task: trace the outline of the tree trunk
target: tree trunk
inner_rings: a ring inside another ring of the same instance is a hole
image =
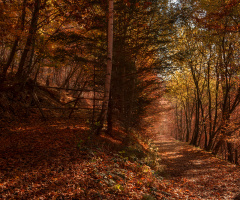
[[[232,163],[234,163],[234,155],[233,144],[231,142],[227,142],[228,157],[228,161]]]
[[[200,113],[199,108],[199,101],[197,101],[196,104],[196,108],[195,113],[196,111],[195,116],[195,126],[192,139],[190,143],[192,145],[197,146],[197,144],[199,133],[199,113],[200,115],[199,111]]]
[[[4,82],[6,77],[7,71],[11,64],[14,58],[15,54],[16,53],[20,38],[20,35],[17,35],[15,40],[10,54],[7,62],[3,69],[1,76],[1,78],[0,82]],[[26,8],[26,4],[27,0],[24,0],[23,3],[22,7],[21,22],[20,30],[23,31],[24,31],[25,24]]]
[[[202,103],[201,102],[201,97],[202,95],[200,93],[199,83],[199,79],[196,75],[196,71],[193,67],[191,63],[190,68],[191,66],[191,72],[194,82],[196,89],[196,111],[195,126],[193,136],[190,144],[196,146],[197,146],[197,143],[199,135],[199,130],[200,114],[200,107]]]
[[[35,0],[34,6],[34,10],[32,16],[31,24],[29,29],[29,33],[27,39],[26,44],[21,57],[19,64],[18,70],[16,74],[16,77],[19,79],[21,79],[23,74],[24,67],[28,54],[28,53],[30,50],[35,36],[37,31],[37,24],[39,17],[40,8],[41,0]]]
[[[238,165],[239,165],[238,158],[238,151],[239,150],[235,149],[235,164]]]
[[[220,128],[221,128],[220,131],[220,137],[217,142],[214,148],[213,149],[213,154],[216,155],[218,154],[220,148],[223,144],[227,136],[230,136],[227,134],[227,130],[226,129],[228,124],[227,120],[228,121],[230,116],[226,117],[228,118],[222,117],[224,118]]]
[[[213,150],[213,154],[216,155],[218,154],[219,150],[223,143],[223,140],[220,139],[215,146]]]
[[[107,131],[106,133],[111,136],[114,136],[112,135],[113,123],[113,118],[112,120],[113,116],[112,117],[113,113],[113,110],[112,112],[113,107],[112,105],[113,103],[111,97],[111,93],[110,95],[108,108],[107,121],[108,125],[107,127]]]
[[[106,118],[108,110],[108,105],[109,101],[111,84],[112,67],[112,63],[113,45],[113,0],[109,0],[109,7],[108,26],[108,46],[107,65],[107,70],[106,74],[105,83],[104,97],[103,101],[102,108],[101,112],[97,121],[98,121],[98,126],[96,129],[95,134],[99,135],[101,130],[102,130],[104,122]]]

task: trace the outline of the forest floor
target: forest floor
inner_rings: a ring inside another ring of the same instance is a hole
[[[147,156],[143,156],[144,152],[144,148],[126,147],[121,141],[105,136],[96,136],[92,134],[87,124],[83,123],[78,120],[58,121],[39,121],[33,122],[31,119],[32,124],[26,121],[26,123],[9,123],[9,126],[2,127],[0,133],[0,199],[54,199],[58,200],[69,199],[75,200],[110,199],[162,199],[168,194],[164,192],[166,187],[162,185],[162,177],[148,165],[152,160]],[[123,134],[116,130],[114,134]]]
[[[208,199],[221,200],[225,199],[227,200],[232,199],[240,193],[240,167],[229,163],[213,156],[212,154],[191,146],[185,143],[176,140],[168,135],[159,135],[156,144],[159,148],[161,159],[161,163],[165,165],[165,169],[162,175],[164,179],[163,183],[168,185],[166,192],[170,194],[174,194],[174,199]]]
[[[219,159],[206,152],[182,142],[177,141],[171,137],[168,129],[170,121],[162,117],[153,129],[159,133],[154,143],[158,150],[158,157],[161,158],[160,165],[156,167],[152,161],[150,156],[146,155],[142,157],[137,156],[137,154],[143,154],[144,149],[138,152],[135,147],[127,148],[120,141],[104,136],[98,137],[90,134],[90,131],[87,125],[78,121],[80,120],[36,122],[29,125],[29,122],[16,124],[10,123],[8,127],[1,128],[0,135],[0,199],[73,199],[77,200],[92,199],[137,199],[144,200],[163,199],[167,200],[176,199],[228,199],[233,199],[236,195],[240,193],[240,168],[225,161]],[[115,134],[123,134],[121,133],[115,132]]]
[[[177,140],[171,136],[172,129],[171,128],[172,123],[171,120],[174,113],[170,108],[171,106],[168,101],[162,100],[159,105],[164,109],[154,128],[156,133],[158,131],[157,137],[155,140],[155,144],[158,148],[161,159],[161,163],[165,166],[162,175],[164,177],[163,181],[167,186],[167,192],[172,195],[175,199],[200,199],[209,200],[207,199],[222,200],[224,199],[229,200],[235,198],[240,200],[240,167],[223,160],[214,156],[210,153]],[[239,194],[238,198],[235,197]]]

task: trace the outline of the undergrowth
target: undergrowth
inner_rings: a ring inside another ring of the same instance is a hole
[[[144,187],[148,188],[146,193],[142,194],[138,199],[148,200],[157,199],[157,195],[155,193],[157,190],[156,182],[161,182],[162,178],[160,175],[163,169],[160,163],[160,157],[158,154],[158,149],[151,140],[144,146],[141,140],[133,136],[128,136],[126,143],[126,137],[122,141],[112,138],[107,135],[103,134],[99,136],[94,135],[90,130],[85,136],[81,135],[78,140],[77,147],[79,151],[92,156],[91,163],[93,164],[101,162],[105,162],[103,158],[98,156],[100,151],[101,152],[111,157],[111,169],[106,172],[101,171],[97,171],[95,175],[102,177],[104,184],[108,184],[108,193],[116,195],[122,193],[128,193],[129,191],[128,185],[131,181],[131,179],[136,179],[133,187],[142,187],[144,184]],[[122,182],[118,182],[121,178]]]
[[[163,168],[160,162],[161,161],[160,156],[158,152],[158,147],[154,144],[153,140],[148,140],[146,145],[141,139],[135,136],[131,135],[126,137],[121,141],[107,136],[107,135],[103,134],[99,136],[94,135],[90,128],[90,130],[86,136],[81,135],[81,139],[80,136],[77,144],[77,149],[85,151],[90,151],[99,150],[106,153],[112,153],[116,159],[125,162],[129,161],[135,163],[139,166],[144,168],[145,170],[148,169],[156,176],[160,176],[164,169]]]

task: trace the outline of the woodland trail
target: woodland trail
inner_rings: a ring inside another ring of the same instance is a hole
[[[163,175],[167,188],[170,188],[169,194],[174,194],[174,199],[228,199],[226,200],[232,199],[237,196],[240,192],[240,168],[236,166],[225,161],[219,159],[213,156],[213,155],[198,148],[193,147],[183,142],[178,141],[171,137],[171,136],[160,134],[157,139],[156,145],[158,146],[162,161],[165,166],[164,174]]]
[[[166,190],[169,194],[169,199],[197,199],[206,200],[210,199],[219,200],[228,200],[236,198],[237,195],[240,195],[240,167],[215,157],[210,153],[189,145],[186,143],[178,141],[171,136],[172,128],[171,129],[172,124],[171,120],[173,115],[175,114],[171,108],[171,103],[165,99],[160,102],[160,106],[163,111],[154,128],[157,133],[157,137],[154,144],[158,147],[164,169],[162,175],[164,179],[163,183],[166,185]]]

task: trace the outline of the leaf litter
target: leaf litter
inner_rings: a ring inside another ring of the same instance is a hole
[[[122,145],[120,141],[114,139],[110,140],[106,136],[95,138],[89,138],[89,131],[86,125],[78,125],[79,122],[69,122],[68,124],[58,123],[46,123],[23,127],[19,126],[12,127],[2,132],[0,136],[1,141],[0,152],[0,199],[7,199],[123,199],[141,199],[146,200],[159,199],[233,199],[240,191],[240,168],[212,156],[211,154],[177,141],[166,135],[159,135],[156,140],[156,144],[159,148],[160,164],[160,170],[145,160],[131,157],[124,153],[125,150],[120,150]]]

